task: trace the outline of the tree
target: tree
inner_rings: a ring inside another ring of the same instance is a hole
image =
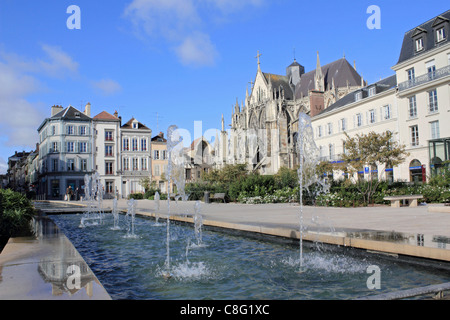
[[[380,134],[373,132],[367,134],[358,134],[351,138],[346,132],[345,151],[341,157],[342,163],[334,165],[354,179],[361,170],[368,167],[369,171],[368,179],[357,179],[356,186],[361,193],[366,204],[370,203],[372,197],[381,181],[387,167],[394,167],[402,163],[409,154],[405,150],[406,147],[393,140],[393,133],[389,131]],[[381,170],[381,174],[377,174]]]

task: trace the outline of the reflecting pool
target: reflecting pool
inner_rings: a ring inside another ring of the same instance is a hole
[[[301,299],[350,299],[450,281],[450,276],[445,272],[385,259],[377,255],[348,254],[342,250],[322,250],[320,245],[304,249],[303,257],[306,271],[298,274],[298,246],[254,239],[203,229],[201,244],[197,243],[194,226],[171,223],[170,241],[171,277],[167,279],[163,276],[166,257],[166,223],[136,216],[135,225],[136,237],[128,238],[125,217],[121,216],[122,222],[120,230],[113,230],[114,220],[112,215],[108,214],[101,225],[79,228],[80,215],[79,214],[50,216],[74,245],[113,299],[125,299],[198,300],[203,299],[226,300],[230,299],[243,300],[269,299],[278,300]],[[370,266],[377,266],[381,272],[379,278],[380,290],[369,289],[373,276]]]

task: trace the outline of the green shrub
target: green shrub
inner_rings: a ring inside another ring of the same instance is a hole
[[[134,194],[129,194],[128,199],[132,199],[139,200],[144,199],[144,194],[142,193],[132,193]]]
[[[0,190],[0,237],[14,237],[30,235],[31,233],[31,226],[30,224],[35,213],[33,206],[30,200],[21,194],[8,189],[9,190]]]

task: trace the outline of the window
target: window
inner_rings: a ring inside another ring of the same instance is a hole
[[[355,101],[358,101],[362,99],[362,92],[360,91],[358,92],[356,92],[355,95]]]
[[[105,174],[108,175],[112,175],[114,174],[113,169],[114,163],[109,161],[106,161],[105,164]]]
[[[327,126],[327,133],[328,135],[332,135],[333,133],[333,127],[332,123],[328,123]]]
[[[114,141],[114,135],[113,131],[107,130],[105,132],[105,141]]]
[[[412,96],[408,98],[409,100],[409,118],[413,118],[417,117],[417,109],[416,100],[416,96]]]
[[[318,126],[317,129],[317,137],[320,137],[318,138],[322,137],[322,126]]]
[[[137,158],[133,158],[132,160],[132,164],[133,168],[132,166],[133,171],[137,171],[139,170],[138,165],[138,160]]]
[[[72,153],[74,152],[74,142],[67,142],[67,152]]]
[[[418,146],[419,144],[419,136],[418,125],[415,125],[410,127],[411,139],[411,146]]]
[[[87,130],[86,126],[80,126],[79,129],[79,134],[83,136],[85,136],[87,131]]]
[[[106,145],[105,148],[105,155],[106,157],[110,157],[113,156],[113,146],[111,145]]]
[[[334,160],[334,146],[333,144],[329,144],[329,160],[332,161]]]
[[[434,59],[430,61],[426,62],[425,66],[426,66],[427,71],[429,79],[434,79],[435,75],[436,68]]]
[[[362,114],[360,113],[359,112],[356,116],[356,126],[358,127],[362,126]]]
[[[114,181],[106,181],[106,185],[105,189],[106,193],[110,194],[114,193]]]
[[[146,171],[147,171],[147,158],[143,157],[142,159],[141,157],[141,170]]]
[[[439,121],[432,121],[434,122],[430,122],[431,134],[431,139],[438,139],[440,138]]]
[[[168,158],[167,151],[165,150],[163,150],[162,153],[163,160],[167,160]]]
[[[141,140],[141,151],[147,151],[147,139],[143,138]]]
[[[344,118],[343,117],[340,121],[340,125],[341,131],[346,131],[347,129],[346,123],[346,119]]]
[[[376,114],[374,109],[371,109],[369,112],[369,119],[370,123],[375,123],[376,119]]]
[[[445,40],[446,36],[445,29],[446,28],[442,27],[436,30],[436,41],[439,42]]]
[[[154,165],[154,174],[155,176],[159,176],[161,175],[160,170],[160,165],[156,165],[158,164]]]
[[[73,171],[75,170],[74,163],[74,159],[68,159],[67,162],[67,171]]]
[[[428,92],[429,98],[429,111],[430,113],[434,113],[438,111],[437,91],[436,89],[435,89]]]
[[[347,153],[346,146],[346,142],[344,139],[342,146],[343,150],[343,154],[346,155]]]
[[[424,49],[423,44],[423,38],[418,38],[420,39],[416,39],[415,42],[415,48],[416,52],[420,51]]]
[[[391,118],[391,110],[390,105],[387,105],[383,107],[384,115],[384,119],[387,120]]]
[[[129,171],[129,160],[128,158],[124,158],[123,161],[123,170],[125,171]]]
[[[410,68],[412,69],[409,69],[406,71],[407,73],[408,80],[411,81],[415,79],[415,72],[414,68]]]
[[[129,149],[129,140],[128,138],[124,138],[123,141],[123,151],[128,151]]]
[[[56,135],[56,126],[52,126],[51,129],[52,135]]]
[[[374,85],[373,87],[369,88],[369,96],[374,96],[376,93],[376,88]]]
[[[85,142],[80,142],[79,145],[79,152],[82,153],[87,153],[87,143]]]
[[[134,151],[138,151],[138,140],[137,138],[133,138],[132,141],[132,150]]]
[[[87,171],[87,159],[81,159],[80,163],[80,167],[81,171]]]
[[[53,142],[52,144],[52,148],[51,152],[55,153],[59,152],[58,143],[59,142]]]
[[[57,159],[53,159],[52,167],[52,171],[54,172],[58,172],[59,168],[59,160]]]
[[[159,160],[160,159],[160,155],[159,150],[154,150],[154,160]]]
[[[73,135],[74,133],[74,127],[71,125],[70,125],[66,127],[66,131],[67,129],[66,133],[69,135]]]

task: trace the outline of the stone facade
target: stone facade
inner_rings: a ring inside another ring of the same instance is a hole
[[[247,89],[245,100],[239,105],[238,100],[232,108],[231,130],[225,131],[222,124],[222,130],[214,146],[215,154],[214,164],[219,168],[226,164],[247,163],[250,170],[256,170],[263,174],[276,174],[281,167],[293,168],[298,164],[295,145],[298,126],[299,112],[317,114],[350,92],[361,87],[365,84],[362,78],[344,57],[324,66],[320,65],[319,55],[317,52],[317,66],[315,70],[305,73],[305,68],[295,60],[286,70],[286,75],[280,75],[262,72],[258,53],[258,69],[250,91]]]

